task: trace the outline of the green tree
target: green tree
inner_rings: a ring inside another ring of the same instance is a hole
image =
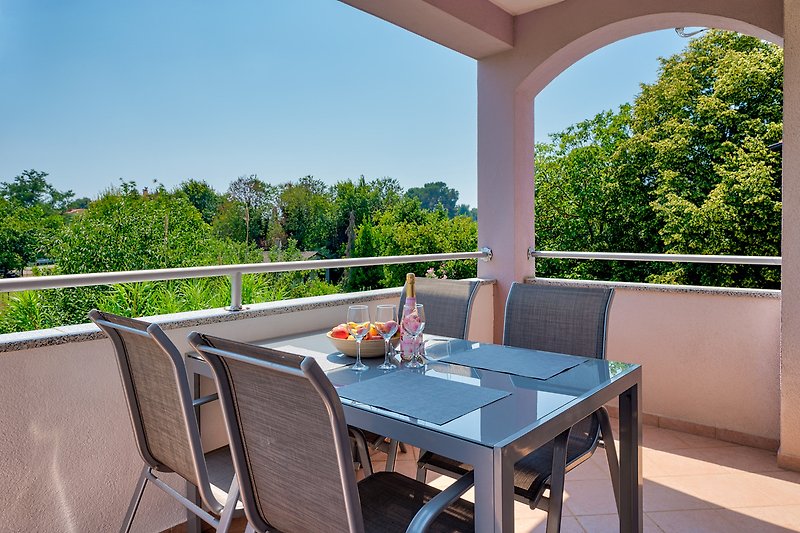
[[[214,238],[210,226],[203,222],[200,212],[183,196],[176,197],[165,193],[141,195],[134,189],[127,188],[123,190],[110,192],[92,204],[84,214],[66,228],[54,247],[54,258],[60,272],[66,274],[106,271],[118,271],[196,266],[241,261],[240,246],[226,240]],[[260,260],[257,254],[251,253],[251,260]]]
[[[382,246],[380,255],[399,255],[473,251],[477,249],[477,224],[469,217],[463,216],[449,217],[447,212],[441,207],[433,211],[422,209],[417,199],[405,198],[384,212],[377,219],[375,226]],[[386,287],[403,285],[407,271],[423,277],[429,268],[438,269],[439,274],[458,279],[475,276],[477,267],[474,260],[467,261],[454,261],[441,264],[437,262],[393,265],[382,266],[384,274],[381,284]]]
[[[231,183],[228,190],[228,198],[241,206],[245,225],[244,240],[246,245],[250,242],[263,241],[268,220],[267,218],[271,207],[276,204],[277,188],[264,182],[254,174],[247,176],[241,176]]]
[[[628,252],[658,252],[661,248],[651,204],[655,183],[641,179],[636,164],[628,159],[630,155],[626,145],[631,135],[631,107],[625,104],[617,113],[605,112],[551,136],[552,143],[536,145],[536,186],[535,201],[536,247],[545,250],[558,250]],[[537,262],[537,274],[543,277],[565,277],[589,279],[625,279],[631,281],[643,281],[652,271],[652,265],[590,261],[545,261]]]
[[[382,251],[382,244],[380,240],[380,234],[369,221],[365,221],[358,229],[353,248],[353,257],[371,257],[380,256]],[[369,267],[360,267],[348,269],[347,275],[345,278],[345,287],[349,290],[362,290],[380,288],[383,275],[383,269],[379,266],[373,266]]]
[[[61,217],[52,213],[48,207],[38,204],[26,207],[16,203],[0,198],[0,277],[9,271],[19,271],[38,257],[48,256],[50,244],[54,236],[64,224]]]
[[[323,182],[310,176],[306,176],[293,183],[287,183],[281,189],[279,199],[279,207],[281,214],[281,225],[287,236],[296,240],[300,249],[321,251],[325,255],[329,255],[325,247],[330,241],[333,230],[331,222],[333,217],[332,208],[333,204],[330,192]]]
[[[445,209],[450,216],[454,216],[457,211],[456,205],[458,201],[459,194],[457,190],[449,187],[443,181],[425,183],[422,187],[412,187],[407,190],[406,196],[418,199],[422,207],[429,210],[435,210],[439,204]]]
[[[181,183],[176,189],[175,194],[185,196],[191,204],[195,206],[206,223],[211,223],[223,201],[223,197],[219,194],[205,181],[201,181],[193,179],[189,179]]]
[[[477,221],[478,212],[477,214],[477,208],[473,208],[466,204],[459,204],[456,209],[456,215],[470,216],[473,220]]]
[[[59,191],[46,180],[48,173],[30,169],[15,177],[11,183],[0,183],[0,196],[23,207],[32,207],[38,205],[45,206],[54,211],[62,211],[74,195],[73,191]]]
[[[709,31],[705,36],[691,41],[685,52],[663,61],[658,82],[644,86],[634,105],[633,140],[640,149],[647,143],[643,159],[647,162],[642,171],[656,181],[656,196],[653,203],[666,253],[706,253],[759,255],[767,250],[776,256],[780,247],[780,159],[765,148],[782,137],[782,103],[783,57],[781,48],[755,38],[722,31]],[[778,287],[778,270],[736,265],[713,267],[702,265],[677,266],[660,278],[683,283],[711,285],[745,285],[763,287]]]
[[[663,60],[658,79],[651,85],[645,85],[632,106],[622,106],[618,113],[605,112],[551,137],[553,142],[536,146],[536,232],[538,249],[708,254],[777,255],[780,248],[780,158],[766,147],[781,138],[783,62],[780,48],[757,39],[728,32],[712,31],[691,41],[684,52]],[[539,275],[728,286],[779,287],[779,269],[738,265],[649,264],[542,260],[536,264]]]
[[[335,230],[332,235],[328,248],[331,252],[345,255],[343,248],[347,241],[347,230],[352,212],[356,228],[389,206],[397,202],[402,194],[402,189],[397,180],[390,178],[381,178],[368,181],[362,175],[357,181],[348,180],[337,182],[333,187],[333,215],[335,219]]]

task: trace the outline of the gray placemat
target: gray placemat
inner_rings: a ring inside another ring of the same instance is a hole
[[[506,391],[497,390],[423,375],[408,371],[398,371],[356,383],[338,389],[339,396],[361,403],[381,408],[439,425],[446,423],[474,410],[494,402],[510,394]]]
[[[558,374],[585,362],[587,359],[583,357],[497,345],[481,345],[480,347],[443,358],[438,361],[495,371],[537,379],[546,380]]]

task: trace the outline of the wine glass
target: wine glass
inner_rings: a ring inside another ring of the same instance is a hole
[[[356,362],[350,369],[359,372],[367,370],[369,367],[361,362],[361,343],[364,337],[369,333],[370,325],[369,308],[365,305],[353,305],[348,307],[347,322],[347,328],[349,333],[355,338],[357,345],[357,355]]]
[[[417,304],[413,306],[405,305],[403,311],[403,318],[402,323],[404,331],[411,335],[415,354],[407,365],[410,368],[418,368],[424,366],[416,357],[417,351],[417,342],[419,335],[423,332],[425,325],[425,319],[424,308],[422,304]]]
[[[399,325],[397,321],[397,309],[395,305],[378,305],[377,307],[374,325],[378,333],[385,340],[385,361],[378,368],[385,370],[390,370],[396,368],[396,365],[392,363],[389,357],[389,353],[390,339],[394,336],[398,329]]]

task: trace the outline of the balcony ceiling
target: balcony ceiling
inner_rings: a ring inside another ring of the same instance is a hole
[[[378,2],[371,0],[340,0],[343,2],[475,59],[479,59],[511,50],[514,45],[514,17],[558,3],[564,0],[385,0]]]
[[[344,3],[396,25],[475,59],[479,59],[511,50],[514,42],[514,13],[530,11],[538,6],[555,3],[560,0],[472,0],[468,1],[456,0],[383,0],[379,2],[372,0],[340,0]],[[515,12],[507,11],[507,7]]]
[[[563,1],[564,0],[489,0],[494,4],[501,8],[508,13],[515,16],[522,14]]]

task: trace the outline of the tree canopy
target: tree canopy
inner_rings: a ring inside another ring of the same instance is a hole
[[[457,214],[457,204],[459,196],[459,192],[455,189],[448,187],[446,183],[440,181],[423,184],[423,187],[415,187],[409,188],[405,195],[411,198],[416,198],[424,209],[435,210],[440,204],[451,217]]]
[[[536,146],[536,240],[538,249],[563,250],[742,255],[780,255],[781,200],[780,195],[780,155],[767,148],[781,139],[783,63],[781,48],[751,37],[713,30],[689,42],[686,50],[662,61],[658,79],[652,85],[645,84],[632,105],[624,105],[616,112],[604,112],[551,137],[551,142]],[[741,265],[633,264],[542,260],[537,267],[538,275],[726,286],[779,287],[779,269]]]
[[[220,194],[202,180],[187,179],[171,192],[159,185],[141,190],[130,180],[105,191],[77,215],[66,212],[68,194],[60,194],[46,181],[47,173],[30,170],[10,183],[0,184],[8,198],[0,197],[0,274],[28,266],[38,257],[49,257],[56,263],[45,272],[34,269],[34,273],[67,274],[168,268],[248,262],[302,260],[301,251],[319,251],[324,258],[345,255],[376,255],[414,253],[427,243],[441,251],[474,250],[477,230],[472,218],[458,217],[451,222],[440,206],[436,211],[425,211],[416,200],[405,199],[401,186],[391,178],[344,180],[330,187],[309,175],[280,185],[268,184],[252,174],[234,179],[226,194]],[[85,321],[87,310],[96,307],[133,317],[228,305],[230,295],[229,281],[224,277],[23,292],[0,301],[0,333],[50,327]],[[243,276],[243,303],[274,300],[393,285],[402,275],[379,267],[367,270],[353,269],[342,277],[342,271],[329,272],[324,281],[318,270]],[[402,238],[393,234],[396,217],[403,218]],[[474,276],[474,260],[471,266],[452,267]]]

